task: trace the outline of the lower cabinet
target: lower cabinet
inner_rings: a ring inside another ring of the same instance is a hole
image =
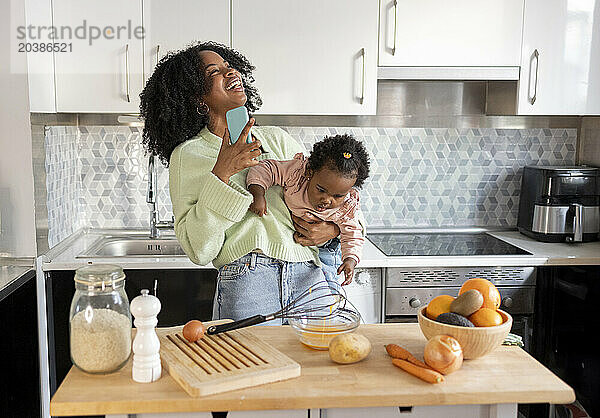
[[[493,417],[516,417],[517,413],[516,404],[502,404],[500,405],[452,405],[430,406],[400,407],[382,407],[321,409],[318,418],[427,418],[444,418],[453,417],[470,418]]]
[[[600,298],[600,266],[573,265],[573,266],[540,267],[536,299],[536,309],[532,355],[575,390],[577,400],[591,417],[600,417],[600,358],[594,336],[598,331],[598,302]],[[555,405],[557,416],[568,410],[567,406]],[[535,417],[547,411],[541,411]]]
[[[303,409],[297,410],[268,410],[246,411],[216,412],[201,412],[179,413],[144,414],[136,414],[135,418],[284,418],[319,418],[319,409],[312,410],[313,414],[310,415],[309,410]],[[125,415],[110,415],[105,418],[128,418],[131,416]]]
[[[217,269],[184,269],[180,270],[125,270],[126,278],[125,288],[129,301],[139,295],[142,289],[147,289],[161,300],[162,309],[158,316],[158,327],[166,327],[180,325],[192,319],[207,321],[212,318],[212,307],[217,275]],[[48,325],[48,339],[50,387],[50,394],[53,395],[71,367],[69,336],[69,314],[71,302],[74,292],[74,271],[48,271],[46,275],[46,290]]]
[[[0,373],[0,402],[1,408],[0,417],[37,417],[41,415],[40,404],[40,374],[36,285],[35,272],[32,270],[17,279],[0,293],[0,352],[3,356],[2,369]]]
[[[255,411],[232,411],[227,414],[227,418],[277,418],[281,417],[292,418],[310,418],[308,410],[277,410]]]
[[[494,417],[500,418],[517,416],[516,404],[501,404],[499,405],[454,405],[432,406],[400,407],[385,407],[351,408],[284,410],[248,411],[212,412],[152,414],[137,414],[135,418],[279,418],[283,417],[288,418],[419,418],[445,418],[452,417],[471,418]],[[127,415],[113,415],[106,418],[127,418]]]

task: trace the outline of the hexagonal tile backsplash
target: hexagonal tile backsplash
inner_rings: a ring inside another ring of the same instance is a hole
[[[371,155],[371,174],[361,192],[362,208],[369,227],[446,227],[469,226],[516,226],[522,166],[530,164],[551,165],[575,164],[576,129],[552,129],[356,128],[283,127],[309,151],[313,144],[327,135],[350,133],[364,142]],[[145,227],[149,224],[149,206],[146,202],[148,160],[141,145],[141,128],[113,126],[46,127],[46,161],[48,200],[49,243],[51,247],[83,226],[108,228]],[[170,219],[172,211],[168,187],[168,170],[158,163],[158,206],[160,219]]]

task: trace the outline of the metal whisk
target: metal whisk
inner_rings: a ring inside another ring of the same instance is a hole
[[[338,285],[339,289],[328,283],[320,283],[307,289],[280,310],[274,313],[266,315],[257,315],[240,320],[223,324],[210,326],[207,330],[207,334],[212,335],[261,323],[278,318],[285,319],[295,318],[296,319],[309,317],[319,319],[328,319],[334,316],[339,309],[344,309],[348,301],[345,294],[345,290]]]

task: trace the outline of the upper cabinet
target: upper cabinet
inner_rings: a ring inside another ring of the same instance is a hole
[[[410,0],[380,0],[380,13],[379,66],[439,67],[456,66],[512,66],[517,67],[520,61],[521,35],[523,8],[523,0],[457,0],[451,1],[429,0],[414,1]]]
[[[37,34],[33,31],[27,31],[25,49],[29,43],[30,47],[27,51],[28,81],[30,108],[30,112],[48,113],[52,113],[56,112],[55,98],[54,69],[53,52],[43,51],[34,51],[32,45],[41,42],[47,42],[47,39],[38,39]],[[52,9],[51,0],[26,0],[25,5],[26,9],[26,27],[48,27],[52,26]]]
[[[146,35],[144,41],[144,66],[146,79],[151,75],[159,59],[169,51],[178,50],[194,42],[211,40],[230,46],[230,5],[228,1],[190,0],[144,0],[144,26],[146,30]]]
[[[600,115],[600,1],[530,0],[526,0],[523,30],[523,40],[518,99],[518,113],[522,115]]]
[[[143,87],[144,80],[143,76],[142,49],[143,32],[142,21],[142,0],[105,0],[101,1],[89,0],[53,0],[53,25],[63,32],[63,42],[68,44],[62,52],[54,52],[56,91],[56,104],[58,112],[139,112],[139,95]],[[72,30],[72,36],[67,34]]]
[[[314,0],[292,1],[270,0],[232,0],[232,46],[244,54],[256,67],[255,74],[256,84],[264,103],[258,114],[319,114],[323,115],[342,114],[376,114],[377,40],[378,2],[374,0]]]
[[[196,41],[212,40],[231,46],[240,51],[256,66],[255,80],[263,101],[261,114],[367,115],[376,113],[377,78],[408,79],[519,80],[517,114],[525,115],[600,115],[600,0],[580,1],[548,0],[420,0],[314,0],[292,1],[270,0],[125,0],[26,0],[27,23],[42,30],[52,26],[58,33],[58,50],[28,54],[30,102],[33,112],[138,113],[140,93],[160,58],[169,51],[180,49]],[[28,32],[27,42],[33,44],[40,41]]]

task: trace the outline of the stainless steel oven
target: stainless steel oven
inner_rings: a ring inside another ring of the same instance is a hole
[[[532,333],[532,319],[534,308],[536,271],[534,267],[479,267],[475,268],[435,267],[433,268],[388,268],[384,277],[385,283],[385,295],[382,299],[382,310],[385,322],[417,322],[417,313],[418,309],[428,304],[430,300],[439,295],[445,294],[457,296],[460,288],[465,281],[471,278],[484,278],[490,280],[497,286],[502,298],[501,308],[513,315],[513,326],[511,332],[523,337],[525,349],[529,350]]]

